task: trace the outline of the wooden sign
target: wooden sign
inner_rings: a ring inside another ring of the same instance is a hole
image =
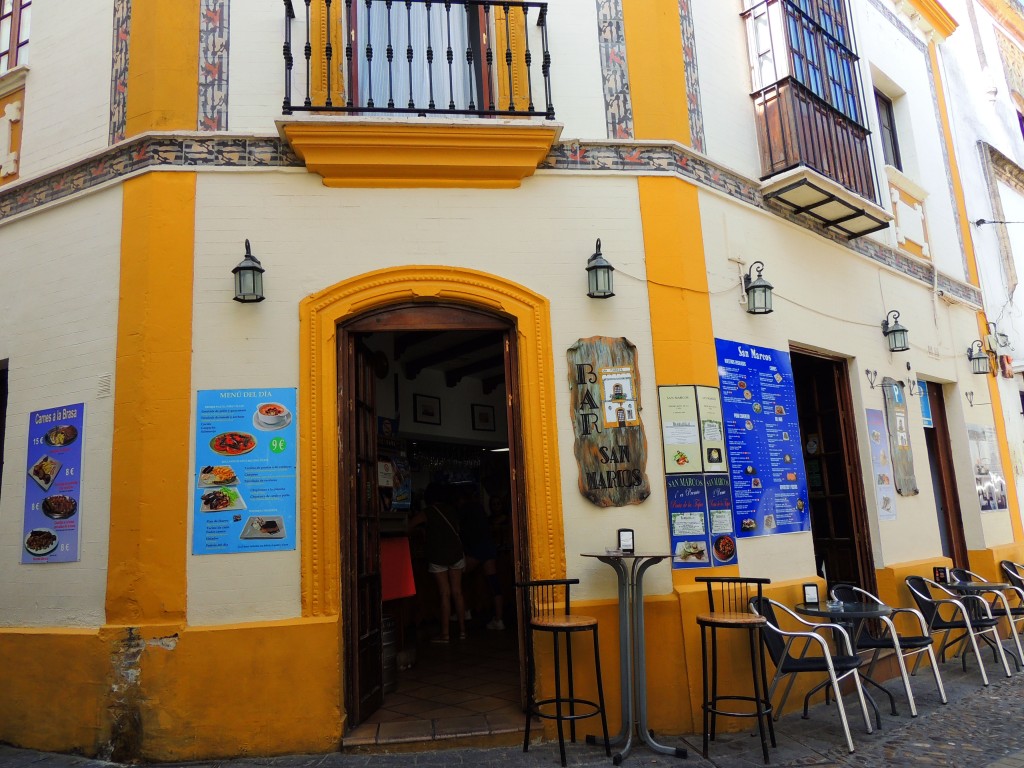
[[[597,506],[622,506],[640,503],[650,495],[650,485],[646,474],[647,446],[641,416],[640,383],[636,360],[636,347],[625,338],[592,337],[578,340],[567,352],[572,416],[575,436],[574,451],[579,469],[580,493]]]

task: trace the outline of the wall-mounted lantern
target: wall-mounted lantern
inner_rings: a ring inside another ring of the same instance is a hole
[[[765,265],[760,261],[754,261],[747,274],[742,277],[747,299],[747,314],[766,314],[772,312],[772,297],[773,285],[761,277]],[[755,279],[752,274],[755,268],[758,273]]]
[[[235,291],[234,300],[243,303],[252,303],[264,301],[263,286],[263,274],[265,270],[258,259],[251,254],[250,241],[245,239],[245,258],[233,270]]]
[[[891,310],[882,322],[881,326],[883,334],[887,339],[890,352],[901,352],[909,350],[908,334],[908,330],[899,323],[900,313],[896,310]],[[891,316],[893,321],[888,320]]]
[[[603,256],[601,252],[601,239],[596,239],[596,252],[589,258],[586,269],[588,273],[588,297],[598,299],[605,299],[614,296],[613,285],[613,276],[614,268]]]

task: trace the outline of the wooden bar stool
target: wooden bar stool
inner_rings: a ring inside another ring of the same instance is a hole
[[[766,578],[719,577],[696,577],[695,581],[707,585],[709,612],[698,614],[696,620],[701,629],[703,688],[703,757],[708,758],[708,742],[715,739],[717,715],[757,718],[765,764],[769,762],[768,741],[766,737],[766,724],[772,747],[777,746],[771,714],[772,708],[768,695],[764,647],[762,635],[766,619],[749,611],[748,602],[750,597],[762,598],[762,586],[771,582]],[[719,695],[718,690],[718,658],[717,633],[718,629],[743,629],[748,633],[753,689],[753,695]],[[753,703],[753,712],[738,712],[722,708],[722,702],[744,701]],[[711,667],[708,674],[707,630],[711,628]]]
[[[599,650],[597,618],[571,614],[570,597],[570,585],[579,583],[579,579],[553,579],[529,581],[515,584],[520,591],[526,631],[525,636],[529,671],[528,700],[523,751],[528,752],[532,716],[556,720],[558,732],[561,766],[567,765],[562,721],[569,721],[571,742],[576,742],[576,720],[597,716],[601,718],[606,754],[611,755],[604,699]],[[579,632],[592,632],[598,700],[594,701],[575,696],[572,654],[572,636]],[[535,699],[535,671],[532,636],[533,631],[550,633],[553,645],[555,696],[550,698]],[[568,696],[562,696],[560,642],[563,638],[565,643]],[[541,709],[554,705],[554,711]]]

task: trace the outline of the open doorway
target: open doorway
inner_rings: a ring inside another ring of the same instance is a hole
[[[942,386],[936,383],[921,381],[920,386],[926,387],[925,392],[930,408],[931,422],[924,424],[925,441],[935,502],[938,527],[943,555],[951,559],[954,567],[968,568],[969,564],[953,464],[953,460]]]
[[[792,350],[792,363],[807,480],[812,533],[817,572],[830,584],[851,583],[873,593],[877,592],[866,513],[865,497],[858,451],[847,361]]]
[[[515,583],[526,572],[522,496],[518,489],[519,427],[514,324],[505,318],[461,306],[415,304],[389,308],[343,324],[338,328],[341,522],[343,616],[345,644],[345,699],[349,727],[377,733],[375,741],[442,738],[455,722],[460,733],[488,734],[522,727],[522,663],[517,630]],[[456,570],[465,608],[459,616],[452,573],[432,573],[430,519],[427,508],[443,507],[457,530],[466,568]],[[443,618],[442,580],[449,594],[450,622]]]

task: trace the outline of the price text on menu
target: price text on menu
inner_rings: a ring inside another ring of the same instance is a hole
[[[293,387],[237,390],[202,390],[197,393],[196,462],[194,478],[193,553],[198,555],[283,550],[294,550],[296,546],[296,391]]]

